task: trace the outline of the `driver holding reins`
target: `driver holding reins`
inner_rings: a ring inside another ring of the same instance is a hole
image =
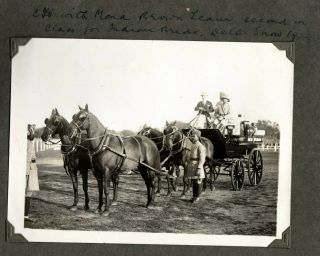
[[[207,94],[204,92],[203,91],[201,95],[202,101],[198,102],[198,103],[195,108],[195,111],[198,111],[198,118],[195,123],[194,126],[198,128],[210,128],[211,118],[210,113],[214,111],[214,110],[213,106],[211,102],[207,100]]]

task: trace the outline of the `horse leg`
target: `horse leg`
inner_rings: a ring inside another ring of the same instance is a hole
[[[180,172],[178,167],[176,166],[171,167],[173,168],[173,172],[172,173],[174,177],[171,178],[171,185],[174,191],[176,192],[177,190],[177,178],[179,175],[178,176],[178,171]]]
[[[83,188],[84,193],[85,197],[85,203],[84,210],[89,210],[89,203],[88,186],[88,170],[83,170],[82,172]]]
[[[149,170],[147,170],[149,180],[150,188],[150,200],[148,206],[148,207],[152,205],[154,205],[155,197],[155,177],[156,177],[155,173]]]
[[[186,187],[189,186],[188,181],[189,181],[187,177],[184,176],[183,179],[183,190],[181,195],[182,199],[183,197],[184,199],[186,192],[190,189]]]
[[[118,193],[118,187],[119,179],[119,175],[115,174],[111,177],[113,184],[113,194],[112,205],[117,205]]]
[[[177,177],[171,179],[173,189],[176,193],[178,191],[177,182]]]
[[[98,173],[94,172],[94,177],[95,175],[98,184],[99,200],[99,202],[98,206],[94,212],[95,213],[97,213],[95,214],[101,213],[102,209],[101,210],[103,203],[103,180],[101,174],[96,174]]]
[[[210,190],[213,191],[214,190],[213,181],[213,170],[214,166],[210,165]]]
[[[105,198],[105,205],[102,214],[104,216],[108,216],[109,214],[109,209],[111,202],[109,197],[110,181],[110,171],[107,167],[104,172],[103,181],[103,187]]]
[[[157,189],[156,194],[160,194],[161,192],[161,176],[159,173],[157,176],[158,181],[158,185]]]
[[[73,188],[74,194],[74,200],[73,204],[68,208],[72,211],[76,211],[77,209],[78,199],[79,201],[78,192],[78,181],[77,177],[76,170],[71,170],[70,173],[70,177],[72,181]]]
[[[172,192],[171,187],[171,178],[167,176],[166,178],[167,180],[168,185],[168,189],[167,196],[170,196]]]
[[[151,185],[149,180],[148,173],[147,169],[143,166],[141,166],[139,167],[140,173],[145,182],[147,189],[147,202],[146,207],[148,208],[149,205],[152,199],[151,196]]]

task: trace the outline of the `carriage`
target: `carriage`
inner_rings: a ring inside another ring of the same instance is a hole
[[[242,133],[239,135],[233,135],[234,125],[229,125],[225,127],[226,135],[225,135],[218,129],[199,129],[201,132],[201,136],[210,140],[214,146],[213,165],[209,166],[205,166],[205,173],[206,181],[209,182],[211,187],[213,182],[216,181],[219,175],[225,175],[230,176],[232,186],[234,190],[239,190],[243,189],[245,172],[247,172],[249,181],[251,186],[258,186],[262,180],[263,168],[263,161],[261,153],[258,149],[258,146],[261,139],[255,136],[253,132],[250,131],[251,128],[248,121],[242,121],[240,125],[242,128]],[[189,129],[184,129],[183,132],[188,133]]]

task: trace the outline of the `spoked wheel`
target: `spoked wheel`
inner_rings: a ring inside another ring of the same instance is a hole
[[[205,175],[205,183],[209,183],[210,185],[210,190],[213,191],[214,189],[213,181],[214,182],[216,180],[219,173],[219,168],[217,171],[216,166],[209,165],[205,165],[204,167]]]
[[[211,170],[211,169],[209,165],[205,165],[204,167],[205,175],[205,181],[209,183],[210,183],[211,179],[211,172],[210,174]]]
[[[231,181],[233,189],[237,191],[242,189],[244,184],[244,166],[242,161],[237,159],[233,166],[231,172]]]
[[[250,153],[249,157],[248,172],[248,177],[251,185],[254,186],[258,186],[260,183],[262,178],[263,170],[263,163],[262,156],[260,151],[256,149],[253,149]]]
[[[220,167],[217,165],[213,167],[213,181],[216,181],[219,175],[220,171]]]

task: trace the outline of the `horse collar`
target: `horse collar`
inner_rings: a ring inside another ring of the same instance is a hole
[[[97,148],[94,152],[89,152],[89,156],[91,157],[99,153],[104,150],[108,147],[107,145],[110,137],[109,136],[109,132],[108,134],[107,129],[105,129],[105,131],[104,135],[99,144]]]

